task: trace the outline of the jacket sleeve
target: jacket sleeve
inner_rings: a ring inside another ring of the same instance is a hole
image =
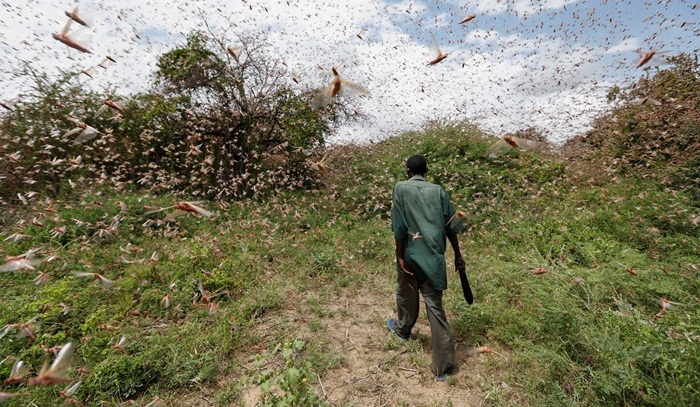
[[[408,232],[408,227],[404,212],[403,202],[399,187],[398,186],[393,189],[392,199],[391,220],[392,229],[396,241],[402,241]]]
[[[448,237],[452,236],[456,236],[463,228],[463,222],[460,218],[453,228],[450,228],[450,219],[455,216],[456,210],[450,200],[447,192],[443,189],[441,189],[441,200],[443,213],[445,221],[445,232]]]

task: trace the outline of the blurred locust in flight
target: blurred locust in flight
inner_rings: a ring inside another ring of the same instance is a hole
[[[434,59],[427,63],[430,66],[434,65],[444,60],[448,55],[447,53],[443,53],[434,35],[430,34],[433,40],[433,42],[438,54]]]
[[[69,33],[71,25],[74,20],[72,17],[69,17],[64,27],[60,33],[53,33],[52,36],[55,39],[69,47],[77,50],[84,53],[92,53],[87,47],[87,39],[80,35],[69,36]]]
[[[460,21],[459,24],[465,24],[470,21],[474,19],[477,16],[474,14],[470,14]]]
[[[70,273],[78,277],[91,277],[100,282],[103,287],[106,291],[110,289],[115,283],[115,281],[109,279],[98,273],[84,272],[73,271]]]
[[[321,160],[317,162],[310,159],[307,159],[307,163],[308,163],[310,167],[316,170],[321,174],[325,174],[327,170],[326,167],[326,161],[328,158],[328,153],[326,153]]]
[[[49,367],[48,360],[46,360],[38,376],[29,380],[29,385],[33,386],[42,385],[48,385],[65,382],[69,382],[71,379],[67,377],[72,361],[75,347],[71,341],[62,347],[55,359]]]
[[[90,27],[92,25],[91,24],[85,16],[79,15],[78,11],[78,7],[75,7],[71,12],[67,11],[64,12],[66,16],[70,18],[73,21],[81,25],[86,27]]]
[[[195,203],[189,202],[175,202],[172,206],[155,210],[148,211],[143,214],[145,216],[164,211],[170,209],[174,209],[174,211],[167,215],[164,219],[166,221],[171,220],[177,217],[185,214],[189,212],[192,213],[196,213],[209,218],[213,216],[213,213],[205,209],[195,205]]]
[[[29,368],[24,363],[22,360],[17,359],[13,365],[9,377],[4,382],[5,384],[18,383],[24,381],[29,372]]]
[[[518,148],[531,151],[539,149],[543,147],[542,143],[537,142],[509,135],[506,135],[488,149],[488,158],[497,158],[505,154],[514,148]]]
[[[353,82],[341,77],[338,71],[335,67],[332,67],[332,72],[334,77],[330,84],[313,99],[313,108],[322,108],[326,106],[330,103],[331,99],[341,93],[350,95],[352,93],[370,96],[370,92],[367,88],[360,84]]]
[[[667,51],[660,51],[656,50],[644,51],[638,50],[636,52],[642,55],[642,56],[637,66],[637,68],[639,68],[646,64],[656,55],[660,55],[665,53]]]

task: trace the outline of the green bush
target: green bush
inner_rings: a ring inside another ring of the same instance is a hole
[[[328,406],[325,402],[321,401],[312,386],[315,380],[310,364],[298,360],[298,354],[304,347],[305,343],[299,339],[292,342],[287,342],[283,345],[278,345],[265,355],[258,355],[255,365],[257,369],[261,369],[260,373],[251,379],[254,383],[260,386],[261,394],[260,406],[280,407],[285,406]],[[271,368],[269,359],[274,357],[281,358],[282,367],[278,369]]]
[[[134,355],[117,353],[115,352],[92,368],[91,374],[87,377],[83,385],[85,393],[95,400],[100,400],[106,397],[118,400],[123,400],[136,397],[143,392],[152,384],[161,378],[163,360],[153,353],[146,353]]]

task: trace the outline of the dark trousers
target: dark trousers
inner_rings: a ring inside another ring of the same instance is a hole
[[[398,285],[396,293],[396,298],[398,314],[397,329],[402,336],[408,338],[419,315],[419,290],[422,295],[427,311],[431,333],[432,351],[433,361],[431,365],[431,369],[434,375],[440,375],[448,372],[454,368],[454,345],[451,337],[450,328],[442,304],[442,291],[434,289],[429,280],[419,281],[414,277],[406,275],[398,270]]]

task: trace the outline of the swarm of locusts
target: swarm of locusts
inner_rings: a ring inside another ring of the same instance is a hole
[[[0,274],[25,273],[33,275],[32,290],[67,281],[90,291],[90,295],[109,295],[125,288],[115,264],[153,267],[154,280],[160,279],[155,266],[176,254],[164,251],[145,252],[130,243],[122,248],[112,264],[71,264],[61,256],[61,250],[72,243],[87,251],[95,250],[99,243],[132,233],[153,236],[178,237],[177,222],[191,218],[213,223],[218,217],[213,199],[225,210],[232,200],[274,196],[277,191],[303,189],[326,181],[331,169],[347,160],[337,149],[324,149],[322,144],[294,145],[294,133],[307,131],[307,117],[302,116],[286,122],[287,115],[272,116],[270,112],[279,109],[264,98],[257,100],[253,97],[225,100],[226,110],[210,111],[174,107],[186,128],[167,127],[167,120],[137,127],[136,138],[123,137],[133,119],[157,104],[111,94],[95,102],[89,92],[77,93],[73,97],[51,101],[51,116],[47,122],[19,129],[16,135],[3,135],[0,181],[12,189],[11,202],[33,213],[30,219],[19,220],[20,231],[3,236],[7,244],[22,244],[33,238],[30,229],[47,237],[54,247],[34,247],[6,255],[0,266]],[[415,60],[423,77],[410,79],[401,73],[408,61],[397,61],[394,75],[372,82],[338,63],[343,55],[313,55],[313,65],[323,64],[320,88],[299,93],[304,106],[316,115],[335,114],[332,108],[379,98],[377,94],[396,85],[423,81],[427,85],[451,80],[441,70],[458,60],[462,67],[472,62],[456,44],[460,32],[474,28],[475,42],[483,41],[483,54],[489,53],[494,29],[481,26],[490,16],[477,12],[467,14],[462,9],[444,24],[450,27],[449,36],[437,39],[422,19],[416,18],[415,38],[409,34],[410,41],[430,35],[432,41]],[[38,315],[8,322],[0,328],[0,340],[20,341],[25,347],[40,343],[45,352],[43,365],[32,365],[11,355],[0,355],[13,365],[3,384],[13,391],[0,392],[0,403],[27,396],[37,386],[62,386],[57,392],[66,402],[79,404],[79,390],[90,374],[88,368],[80,365],[81,348],[92,341],[88,335],[50,344],[41,343],[41,335],[51,323]],[[115,53],[91,41],[97,29],[89,15],[76,7],[64,13],[44,38],[66,58],[96,57],[75,72],[74,80],[95,82],[129,58],[128,46]],[[250,90],[242,82],[251,70],[269,70],[268,60],[255,61],[249,46],[220,42],[221,53],[214,60],[228,63],[217,66],[217,75],[236,78],[231,87],[244,96]],[[141,187],[155,194],[170,193],[179,197],[166,203],[145,199],[138,205],[120,202],[117,210],[108,209],[99,197],[82,194],[85,186],[108,186],[115,191]],[[99,214],[90,219],[58,217],[54,202],[37,192],[39,185],[59,196],[66,188],[80,193],[80,205]],[[546,148],[545,143],[501,132],[485,154],[494,161],[515,150],[539,151]],[[186,305],[203,309],[213,319],[222,312],[220,297],[231,294],[226,290],[208,291],[202,281],[195,281]],[[115,335],[100,352],[128,355],[137,338],[127,335],[112,321],[99,321],[94,329]],[[664,60],[666,52],[647,45],[645,50],[635,50],[642,58],[621,66],[637,73]],[[178,315],[184,305],[175,298],[177,288],[164,282],[159,287],[155,306]],[[279,77],[269,77],[271,84],[283,83],[295,91],[311,80],[310,76],[284,69]],[[43,306],[42,311],[56,306],[62,317],[76,311],[77,294]],[[5,114],[32,115],[19,99],[0,101]],[[656,300],[661,308],[654,318],[661,319],[682,305],[663,298]],[[145,41],[135,26],[123,42],[136,44]],[[370,42],[368,30],[362,27],[351,39]],[[452,227],[468,215],[461,210],[446,222]],[[537,267],[528,271],[539,278],[550,276],[548,269]],[[467,355],[493,352],[489,347],[468,348]],[[648,96],[640,104],[658,106],[663,104]],[[188,96],[203,104],[207,96],[193,92]],[[272,208],[286,214],[288,208],[276,201]],[[147,312],[134,307],[129,314],[139,318]],[[373,202],[376,213],[386,208],[383,202]],[[492,71],[488,80],[499,85],[501,80]],[[149,405],[167,405],[157,395]],[[416,12],[411,6],[400,13],[413,17]],[[418,231],[411,232],[413,240],[425,239]],[[441,95],[428,93],[427,98],[440,99]],[[273,86],[263,80],[262,88]]]

